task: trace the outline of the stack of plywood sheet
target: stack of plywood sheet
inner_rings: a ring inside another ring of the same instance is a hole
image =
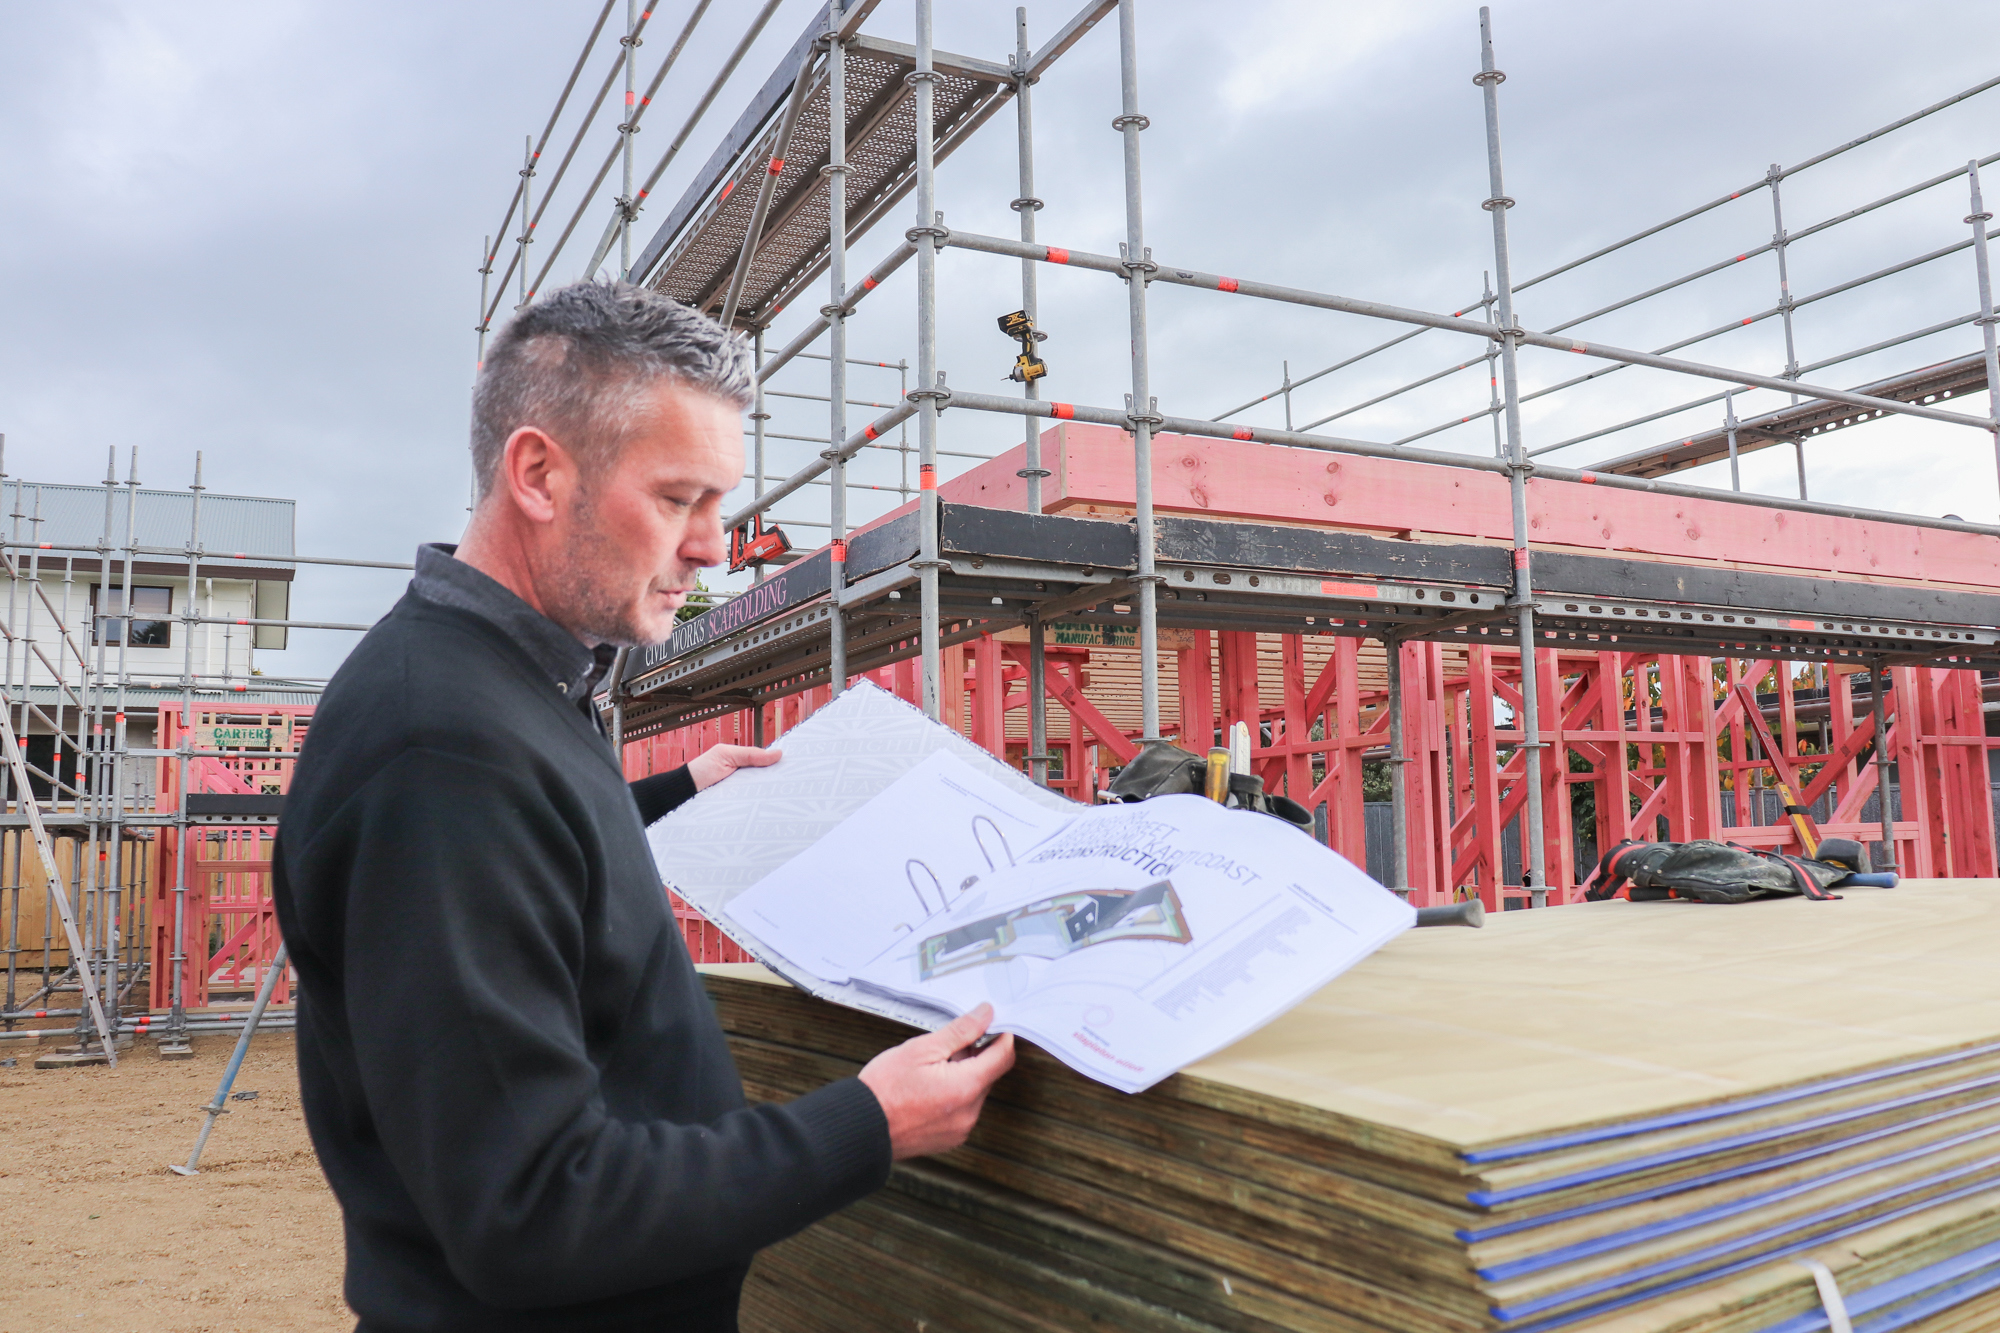
[[[996,1089],[972,1141],[952,1155],[899,1166],[886,1190],[765,1253],[746,1290],[746,1330],[1294,1330],[1722,1331],[1828,1329],[1842,1300],[1858,1333],[2000,1329],[2000,883],[1932,880],[1820,902],[1597,904],[1498,915],[1484,931],[1430,930],[1405,935],[1274,1024],[1138,1097],[1092,1084],[1031,1048]],[[752,1097],[785,1098],[847,1073],[908,1031],[798,993],[754,966],[721,966],[708,979]]]

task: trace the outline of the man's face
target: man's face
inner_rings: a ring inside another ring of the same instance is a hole
[[[722,563],[728,552],[719,509],[726,494],[742,479],[744,459],[739,408],[710,395],[668,383],[641,393],[628,438],[616,454],[580,480],[559,506],[554,533],[557,567],[548,571],[544,584],[562,605],[545,607],[559,623],[586,639],[636,647],[666,640],[701,568]]]

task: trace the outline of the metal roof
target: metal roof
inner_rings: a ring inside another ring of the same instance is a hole
[[[107,490],[110,497],[109,544],[115,557],[126,541],[128,490],[123,484],[115,487],[36,483],[11,479],[0,483],[0,529],[10,541],[44,543],[55,549],[96,553],[107,532],[106,510]],[[205,493],[201,496],[198,544],[206,553],[281,556],[294,554],[295,508],[294,500]],[[135,533],[137,546],[184,551],[189,543],[194,493],[138,488]],[[262,566],[289,569],[281,560],[259,562]]]
[[[321,690],[298,683],[288,688],[261,688],[254,685],[228,689],[212,684],[198,685],[193,692],[196,706],[210,709],[257,705],[317,705]],[[150,713],[161,705],[178,706],[184,697],[179,685],[167,687],[132,685],[127,687],[125,695],[128,713]],[[51,684],[36,684],[27,688],[26,695],[47,711],[59,703],[71,713],[77,707],[70,694],[79,695],[89,707],[96,701],[96,685],[86,690],[73,684],[62,690]],[[113,680],[104,685],[106,711],[117,701],[117,687]],[[14,692],[16,699],[24,692],[16,685]]]

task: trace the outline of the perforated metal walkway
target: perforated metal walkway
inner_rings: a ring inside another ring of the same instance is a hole
[[[804,42],[779,67],[672,212],[635,267],[645,284],[709,313],[719,313],[750,227],[762,179],[775,156],[785,105],[803,62],[817,64],[776,183],[734,322],[739,327],[763,327],[826,269],[829,242],[828,185],[830,88],[825,53]],[[846,44],[848,240],[856,240],[908,195],[915,182],[916,100],[907,76],[917,68],[913,46],[862,34]],[[1012,96],[1014,74],[1002,64],[937,52],[933,120],[936,159],[943,159]]]
[[[1761,416],[1738,421],[1737,432],[1738,455],[1877,419],[1883,412],[1859,409],[1851,405],[1814,399]],[[1974,354],[1859,387],[1856,392],[1903,402],[1929,403],[1984,391],[1988,382],[1983,354]],[[1645,477],[1656,477],[1728,458],[1728,431],[1720,428],[1593,465],[1595,471]]]

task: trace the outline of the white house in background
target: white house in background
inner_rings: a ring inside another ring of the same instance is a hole
[[[229,622],[289,619],[295,508],[293,500],[204,493],[200,500],[197,561],[191,581],[187,556],[195,501],[191,491],[36,483],[0,479],[0,526],[13,572],[1,570],[0,613],[8,630],[0,647],[0,680],[18,725],[22,700],[32,701],[25,738],[31,764],[48,772],[58,730],[73,743],[80,709],[94,711],[100,681],[113,701],[123,654],[130,744],[150,746],[160,703],[178,704],[190,673],[198,707],[314,702],[312,692],[259,687],[256,653],[286,647],[287,629]],[[130,596],[133,620],[129,644],[121,644],[126,609],[128,505],[137,502],[131,523]],[[203,623],[185,621],[190,606]]]

